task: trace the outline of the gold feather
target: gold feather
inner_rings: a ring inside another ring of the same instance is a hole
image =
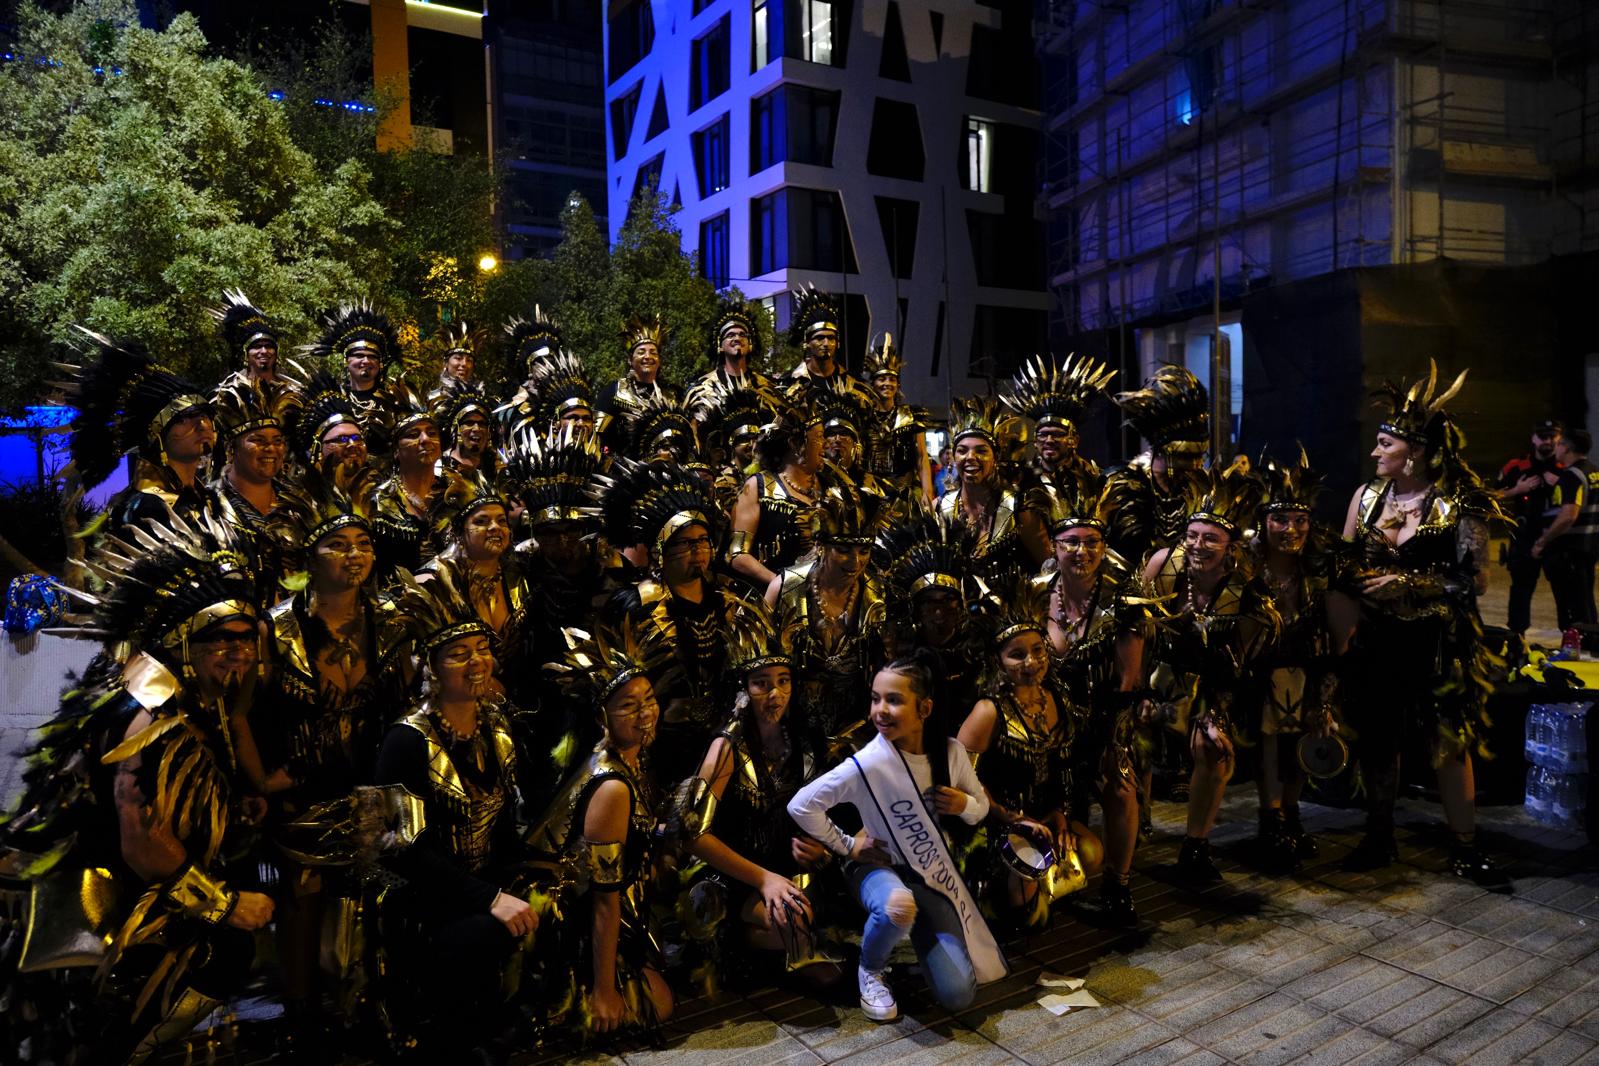
[[[178,715],[157,719],[133,737],[127,739],[102,756],[101,762],[108,765],[123,761],[138,753],[150,744],[178,725],[182,724],[182,719]]]

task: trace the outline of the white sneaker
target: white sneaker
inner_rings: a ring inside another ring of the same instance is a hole
[[[861,1007],[866,1016],[875,1021],[892,1021],[898,1017],[897,1003],[881,972],[871,972],[860,966],[858,971]]]

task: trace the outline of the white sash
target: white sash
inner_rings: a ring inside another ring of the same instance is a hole
[[[889,828],[894,846],[904,864],[921,876],[922,881],[949,900],[961,922],[966,948],[972,960],[976,979],[980,984],[1006,977],[1009,965],[960,874],[939,829],[936,816],[928,807],[902,754],[880,735],[852,758],[883,823]],[[949,759],[947,747],[943,750],[928,757]]]

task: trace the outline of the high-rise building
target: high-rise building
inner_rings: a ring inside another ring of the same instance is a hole
[[[606,172],[602,45],[602,5],[594,0],[490,0],[488,21],[493,59],[497,162],[506,168],[506,199],[501,212],[507,258],[549,255],[560,241],[560,214],[573,191],[583,195],[604,227],[606,215]]]
[[[1002,372],[1043,345],[1047,309],[1036,202],[1039,115],[1031,3],[960,0],[611,0],[605,28],[609,222],[614,233],[638,191],[653,186],[677,208],[684,250],[698,254],[701,272],[719,286],[736,285],[748,295],[771,299],[780,329],[789,318],[785,291],[806,282],[840,295],[845,311],[841,342],[849,366],[857,369],[872,333],[892,332],[907,363],[901,387],[912,402],[935,404],[979,386],[972,379]]]
[[[1562,384],[1581,397],[1581,372],[1567,380],[1557,346],[1575,338],[1588,301],[1565,299],[1575,254],[1599,249],[1599,97],[1594,56],[1599,10],[1582,0],[1476,0],[1464,4],[1407,0],[1039,0],[1036,31],[1044,63],[1045,167],[1052,343],[1107,354],[1132,384],[1160,362],[1183,362],[1224,394],[1233,442],[1251,448],[1303,439],[1315,454],[1347,456],[1351,478],[1375,428],[1363,395],[1384,378],[1426,373],[1426,357],[1473,369],[1472,417],[1490,451],[1524,446],[1529,411],[1581,415],[1561,402]]]

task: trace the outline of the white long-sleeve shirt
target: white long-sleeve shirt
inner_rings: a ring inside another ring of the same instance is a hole
[[[802,788],[791,798],[787,809],[799,827],[840,857],[849,855],[852,838],[829,819],[826,812],[838,804],[849,803],[855,806],[869,835],[877,840],[892,841],[894,836],[855,765],[850,758]],[[988,815],[990,804],[965,748],[956,739],[948,739],[946,748],[951,786],[967,795],[967,804],[958,816],[969,825],[976,825]],[[934,784],[929,756],[900,752],[879,734],[858,753],[855,758],[866,760],[904,759],[919,792],[924,793]]]

